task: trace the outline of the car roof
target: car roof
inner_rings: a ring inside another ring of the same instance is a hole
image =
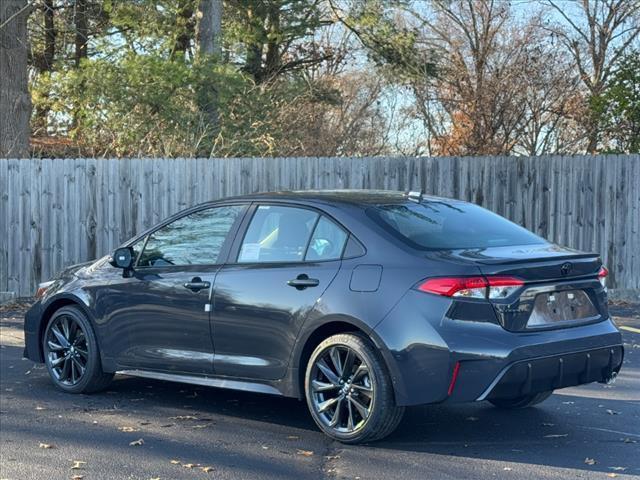
[[[266,192],[233,197],[233,199],[238,199],[256,201],[284,200],[308,202],[318,202],[328,204],[339,203],[365,206],[369,205],[384,204],[399,204],[406,203],[409,198],[407,193],[399,191],[377,190],[338,189],[334,190],[310,190],[288,191]],[[434,201],[459,202],[459,200],[423,195],[422,201]]]

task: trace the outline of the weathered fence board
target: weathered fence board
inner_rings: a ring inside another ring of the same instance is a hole
[[[178,159],[0,159],[0,292],[12,291],[20,296],[31,294],[38,282],[46,279],[65,266],[94,258],[107,253],[120,243],[177,211],[206,200],[260,191],[325,188],[364,188],[402,190],[421,189],[427,193],[472,201],[499,213],[555,242],[583,250],[600,252],[611,271],[610,286],[622,289],[640,289],[640,155],[610,155],[606,156],[585,156],[425,158],[286,158]]]

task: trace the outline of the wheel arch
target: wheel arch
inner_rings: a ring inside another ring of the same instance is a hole
[[[301,335],[295,349],[292,363],[294,374],[292,378],[294,390],[298,398],[304,398],[304,380],[308,361],[316,347],[326,338],[339,333],[359,333],[370,340],[381,354],[383,361],[392,380],[395,396],[398,378],[391,353],[380,337],[364,322],[354,317],[339,315],[330,315],[316,322]]]
[[[69,294],[61,294],[49,300],[43,308],[38,329],[38,353],[41,362],[44,362],[43,341],[45,331],[50,320],[55,313],[62,308],[68,306],[73,306],[78,307],[85,315],[92,325],[97,338],[96,326],[92,316],[87,306],[79,297]]]

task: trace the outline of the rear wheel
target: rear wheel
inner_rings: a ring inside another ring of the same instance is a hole
[[[305,392],[309,409],[314,420],[325,434],[344,443],[358,443],[377,440],[389,435],[400,424],[405,408],[396,406],[390,377],[379,353],[367,338],[358,334],[346,333],[332,336],[323,341],[312,353],[307,366],[305,380]]]
[[[547,391],[539,393],[507,399],[491,399],[488,401],[498,408],[507,409],[520,409],[530,407],[540,403],[547,399],[554,391]]]
[[[102,370],[97,341],[91,324],[79,307],[67,306],[56,311],[50,320],[43,337],[43,348],[45,363],[50,376],[55,386],[66,392],[73,393],[88,393],[104,389],[110,382],[113,377],[112,373],[104,373]]]

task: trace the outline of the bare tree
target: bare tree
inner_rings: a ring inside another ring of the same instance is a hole
[[[14,157],[18,158],[29,157],[29,141],[30,133],[29,122],[31,111],[31,103],[28,89],[27,66],[28,55],[27,40],[27,17],[31,10],[26,0],[3,0],[0,4],[0,72],[1,76],[0,87],[0,157]]]
[[[551,27],[552,31],[561,38],[566,47],[573,57],[581,79],[588,92],[590,97],[597,97],[603,93],[617,63],[628,48],[640,35],[640,0],[582,0],[576,4],[554,0],[547,0],[548,4],[562,20],[563,26]],[[587,149],[588,153],[596,153],[600,135],[597,118],[592,115],[585,115],[584,126],[588,140]],[[570,10],[575,5],[577,12]]]
[[[509,154],[513,150],[526,108],[522,100],[521,80],[525,77],[529,54],[528,43],[532,35],[533,25],[515,25],[508,3],[492,0],[433,0],[434,13],[419,19],[426,28],[425,45],[435,51],[437,77],[435,81],[428,77],[410,82],[417,102],[415,110],[429,132],[429,154],[463,155],[484,154]]]

